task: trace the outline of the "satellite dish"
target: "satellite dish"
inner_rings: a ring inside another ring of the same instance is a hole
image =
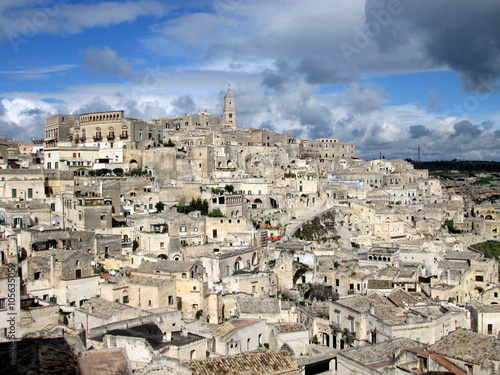
[[[42,228],[41,226],[39,229],[40,232],[43,232],[44,230],[43,226]]]
[[[92,261],[90,262],[91,266],[95,266],[96,264],[96,262],[94,261]]]
[[[111,270],[110,274],[113,276],[117,273],[116,272],[115,270]]]

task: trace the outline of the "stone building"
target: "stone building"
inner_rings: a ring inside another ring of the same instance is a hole
[[[99,294],[98,287],[99,275],[94,274],[93,256],[78,250],[52,250],[37,253],[32,257],[21,262],[22,274],[23,293],[51,303],[56,303],[62,306],[75,307],[83,305],[84,302]]]

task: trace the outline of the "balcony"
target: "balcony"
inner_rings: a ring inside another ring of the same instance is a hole
[[[128,139],[128,134],[121,134],[120,137],[121,140]]]
[[[114,134],[110,134],[107,136],[107,140],[109,141],[113,141],[115,140],[115,136]]]
[[[102,139],[103,139],[101,135],[95,135],[93,138],[95,142],[102,141]]]

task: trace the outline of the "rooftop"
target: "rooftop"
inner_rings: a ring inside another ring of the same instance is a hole
[[[479,364],[484,360],[488,358],[496,360],[500,360],[500,339],[490,336],[483,335],[470,331],[462,330],[455,331],[432,346],[430,351],[438,354],[442,356],[447,357],[474,364]]]
[[[378,367],[377,365],[383,362],[387,362],[388,365],[392,364],[394,356],[398,356],[401,351],[410,349],[421,346],[423,345],[406,337],[387,341],[382,343],[364,347],[351,349],[339,352],[338,356],[344,356],[364,365],[372,367]]]
[[[261,321],[257,319],[230,319],[230,320],[219,325],[208,328],[208,332],[212,334],[217,337],[223,338],[227,338],[231,336],[236,330],[252,325]]]
[[[189,361],[188,365],[194,375],[253,375],[294,374],[298,373],[298,367],[293,360],[290,354],[281,350],[280,352],[249,352],[237,355]]]
[[[304,325],[297,323],[275,323],[274,326],[277,332],[280,333],[289,333],[294,332],[307,331],[307,329]]]
[[[146,261],[141,263],[136,272],[147,273],[156,273],[157,271],[162,272],[169,273],[190,272],[192,268],[197,264],[193,261],[184,261],[164,260],[160,260],[157,262],[152,262]]]
[[[126,374],[131,373],[131,369],[129,368],[128,357],[121,349],[106,349],[102,350],[95,350],[90,352],[86,355],[77,358],[79,368],[81,375],[95,375],[93,374],[105,375]]]
[[[237,305],[239,313],[254,314],[276,314],[281,312],[278,300],[273,298],[237,298]]]
[[[94,297],[87,301],[80,307],[76,310],[96,316],[100,318],[106,319],[111,317],[118,312],[125,310],[130,310],[135,308],[116,302],[109,301],[98,297]]]

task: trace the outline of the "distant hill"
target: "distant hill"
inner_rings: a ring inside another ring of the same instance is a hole
[[[496,173],[500,173],[500,162],[492,161],[464,161],[460,160],[444,161],[430,161],[420,162],[409,159],[407,161],[412,163],[415,169],[428,169],[430,172],[445,171],[474,172],[475,173],[481,172]]]

